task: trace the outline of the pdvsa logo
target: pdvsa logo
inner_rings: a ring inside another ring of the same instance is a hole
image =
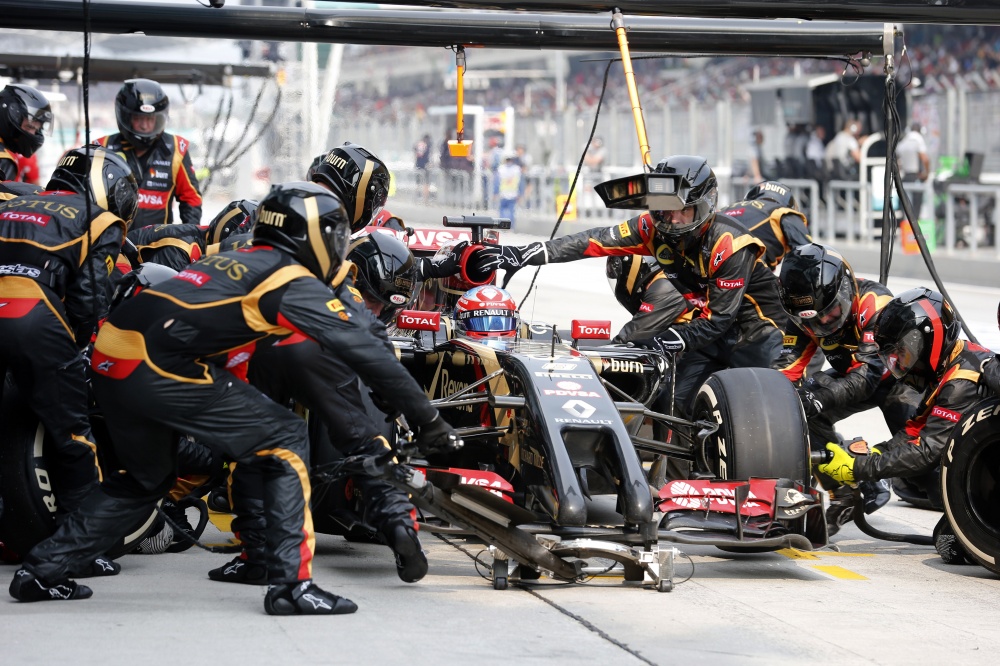
[[[162,193],[158,193],[145,191],[140,191],[138,195],[139,203],[139,208],[162,208],[165,204],[164,196]]]

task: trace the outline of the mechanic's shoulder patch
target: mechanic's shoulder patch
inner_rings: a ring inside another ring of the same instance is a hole
[[[783,335],[783,345],[791,347],[796,345],[798,336],[794,335]]]
[[[352,294],[353,298],[356,303],[363,303],[363,298],[359,290],[352,286],[348,286],[347,289]]]
[[[340,319],[346,321],[350,319],[350,314],[345,311],[345,307],[339,299],[334,298],[326,303],[326,307],[332,312],[336,313]]]
[[[619,224],[618,226],[619,234],[620,238],[625,238],[629,236],[631,232],[630,233],[630,228],[627,221]]]

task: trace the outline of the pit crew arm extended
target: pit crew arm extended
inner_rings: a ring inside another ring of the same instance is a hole
[[[561,263],[589,257],[614,256],[633,254],[643,254],[650,255],[654,228],[648,214],[644,214],[613,226],[595,228],[564,236],[544,243],[546,263]]]
[[[661,273],[654,277],[646,288],[638,311],[613,339],[612,342],[619,343],[649,339],[670,326],[683,316],[688,306],[687,302],[673,284]]]
[[[881,456],[870,456],[857,460],[854,467],[854,475],[857,480],[874,480],[886,478],[915,476],[931,471],[939,464],[953,429],[978,399],[976,382],[965,379],[956,379],[945,384],[932,402],[928,403],[921,414],[908,422],[906,428],[898,432],[889,440],[876,446],[883,452]]]
[[[438,415],[421,388],[396,357],[383,326],[362,303],[357,302],[354,295],[343,285],[334,292],[316,280],[310,278],[293,280],[281,296],[276,319],[279,324],[313,339],[327,351],[342,359],[361,379],[364,383],[403,413],[411,426],[420,426],[434,420]]]

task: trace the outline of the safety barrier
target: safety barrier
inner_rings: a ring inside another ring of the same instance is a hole
[[[968,201],[968,220],[966,232],[962,234],[962,238],[974,253],[980,246],[980,232],[986,241],[992,241],[1000,257],[1000,245],[995,242],[995,235],[1000,219],[1000,185],[987,185],[968,183],[948,183],[945,187],[945,204],[944,245],[947,252],[954,251],[959,237],[956,210],[956,198],[962,195],[972,195],[965,197]],[[989,196],[993,196],[992,229],[986,224],[981,224],[979,217],[980,199]]]

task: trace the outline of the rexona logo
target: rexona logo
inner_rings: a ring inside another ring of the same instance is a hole
[[[961,414],[957,412],[943,408],[939,406],[936,406],[932,409],[931,416],[938,417],[956,423],[961,419]]]
[[[717,286],[722,289],[738,289],[743,287],[746,281],[742,278],[733,280],[731,279],[718,278],[716,281]]]
[[[190,270],[182,270],[176,277],[181,280],[187,281],[200,287],[207,283],[211,278],[206,274],[201,272]]]
[[[139,204],[139,208],[143,208],[147,209],[152,208],[161,208],[165,205],[163,193],[159,193],[140,190],[138,194]]]
[[[596,320],[572,320],[572,326],[571,337],[575,339],[609,339],[611,335],[610,329],[611,325],[610,319],[606,321]]]
[[[643,363],[637,361],[612,359],[603,359],[603,370],[606,371],[621,373],[643,373],[644,369]]]
[[[440,312],[424,312],[420,311],[404,310],[398,314],[396,321],[396,326],[401,329],[435,331],[439,330],[440,324]]]

